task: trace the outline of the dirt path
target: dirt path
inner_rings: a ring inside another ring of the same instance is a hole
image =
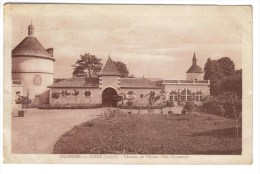
[[[56,142],[61,135],[70,130],[75,126],[79,124],[98,117],[103,113],[103,109],[91,109],[69,110],[70,109],[62,110],[49,110],[31,109],[27,109],[24,117],[12,117],[12,153],[45,154],[52,153],[53,147]]]

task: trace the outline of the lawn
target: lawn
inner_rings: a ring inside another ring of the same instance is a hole
[[[175,115],[129,115],[120,113],[112,116],[104,116],[77,126],[60,137],[54,147],[53,153],[58,154],[213,154],[241,154],[242,147],[241,142],[241,126],[237,129],[235,126],[235,120],[225,118],[206,114],[205,113],[173,116]]]

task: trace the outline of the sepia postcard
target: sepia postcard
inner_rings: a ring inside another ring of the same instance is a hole
[[[24,4],[6,3],[4,7],[4,116],[4,163],[87,163],[110,164],[253,164],[252,133],[252,27],[252,7],[248,5],[172,5],[66,4]]]

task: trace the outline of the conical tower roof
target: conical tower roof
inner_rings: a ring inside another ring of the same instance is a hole
[[[54,59],[45,49],[42,45],[37,39],[37,38],[33,36],[33,32],[34,28],[31,23],[31,25],[28,28],[28,36],[21,41],[12,51],[12,57],[23,57],[21,56],[35,57],[46,58],[54,60]]]
[[[98,75],[101,76],[121,76],[121,75],[118,70],[116,66],[110,57],[107,59],[107,61],[102,70]]]
[[[197,59],[195,53],[195,51],[193,56],[192,63],[193,61],[192,65],[186,73],[203,73],[203,71],[201,67],[197,65]]]

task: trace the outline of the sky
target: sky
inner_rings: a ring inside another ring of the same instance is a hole
[[[41,13],[35,12],[40,8],[19,8],[27,12],[22,13],[18,13],[12,16],[12,46],[13,48],[27,36],[28,25],[32,22],[35,28],[35,36],[45,48],[53,47],[55,60],[54,67],[54,77],[59,78],[68,78],[72,76],[72,66],[75,62],[82,54],[87,53],[93,54],[102,59],[104,64],[109,54],[113,61],[120,61],[126,64],[130,73],[137,77],[143,77],[171,79],[186,79],[186,72],[191,65],[194,51],[198,60],[198,64],[203,68],[208,58],[215,59],[223,57],[230,57],[234,62],[237,70],[242,67],[242,32],[243,21],[240,17],[244,14],[243,8],[235,8],[231,6],[223,8],[202,6],[204,7],[188,6],[142,6],[84,6],[80,8],[65,7],[55,8],[46,7],[41,9]]]

